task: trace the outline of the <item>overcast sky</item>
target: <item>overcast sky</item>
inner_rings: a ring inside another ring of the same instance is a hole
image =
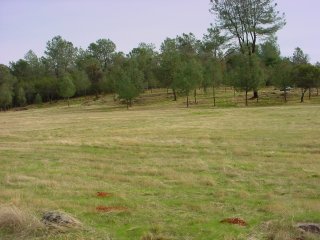
[[[101,38],[110,38],[117,46],[117,50],[127,53],[141,42],[154,43],[157,49],[166,37],[174,37],[183,33],[193,32],[198,38],[202,38],[202,36],[213,21],[213,16],[209,12],[210,5],[208,0],[0,0],[0,63],[7,64],[11,61],[16,61],[24,56],[29,49],[33,50],[38,56],[43,56],[47,41],[58,35],[71,42],[78,47],[87,48],[89,44]],[[283,56],[291,56],[295,47],[300,46],[310,57],[312,62],[320,61],[320,11],[320,0],[275,0],[278,4],[278,9],[286,14],[287,25],[278,33],[278,40]]]

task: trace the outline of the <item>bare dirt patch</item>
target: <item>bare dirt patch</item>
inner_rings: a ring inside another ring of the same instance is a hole
[[[227,218],[220,221],[222,223],[227,223],[237,225],[243,226],[247,226],[248,225],[243,219],[237,218]]]
[[[130,210],[126,207],[120,206],[97,206],[96,209],[99,212],[126,212]]]

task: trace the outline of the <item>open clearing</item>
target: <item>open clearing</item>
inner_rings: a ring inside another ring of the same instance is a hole
[[[247,239],[266,222],[277,221],[285,225],[291,225],[297,222],[320,222],[320,105],[304,105],[242,108],[211,109],[191,108],[143,108],[138,106],[128,111],[97,106],[74,105],[70,107],[62,106],[34,109],[26,111],[0,113],[0,204],[12,204],[40,216],[45,210],[61,210],[74,216],[86,226],[84,230],[46,236],[36,233],[24,237],[24,239],[180,239]],[[246,227],[221,223],[222,218],[238,217],[249,223]],[[13,238],[2,232],[4,237]]]

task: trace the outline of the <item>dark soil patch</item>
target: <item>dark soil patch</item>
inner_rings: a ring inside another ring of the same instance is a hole
[[[245,221],[239,218],[227,218],[222,220],[219,222],[223,223],[236,224],[234,225],[246,226],[248,225]]]

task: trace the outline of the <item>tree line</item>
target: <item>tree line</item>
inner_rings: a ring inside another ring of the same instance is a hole
[[[67,99],[69,105],[69,98],[77,96],[95,95],[97,99],[100,94],[109,93],[114,95],[114,99],[123,101],[127,107],[131,106],[135,98],[144,91],[156,88],[171,88],[174,100],[181,96],[185,97],[187,106],[191,98],[197,103],[197,91],[200,87],[206,92],[210,89],[215,106],[215,90],[219,85],[230,86],[237,90],[245,92],[245,101],[247,105],[250,92],[254,93],[251,98],[259,98],[258,92],[261,87],[272,85],[276,86],[284,91],[284,101],[287,101],[287,91],[289,87],[296,87],[301,88],[301,102],[303,102],[305,93],[320,87],[320,64],[310,65],[308,57],[300,48],[296,48],[292,57],[282,57],[274,34],[285,25],[284,17],[279,15],[272,0],[211,0],[211,11],[216,17],[216,24],[209,27],[202,39],[198,39],[191,33],[179,35],[175,38],[168,38],[163,41],[158,52],[153,44],[141,43],[127,54],[116,51],[116,44],[109,39],[100,39],[89,45],[87,49],[78,48],[60,36],[56,36],[47,43],[44,56],[39,57],[31,50],[27,52],[23,59],[10,63],[9,66],[0,65],[0,109],[5,110],[12,107],[19,107],[35,103],[49,102],[59,99]]]

